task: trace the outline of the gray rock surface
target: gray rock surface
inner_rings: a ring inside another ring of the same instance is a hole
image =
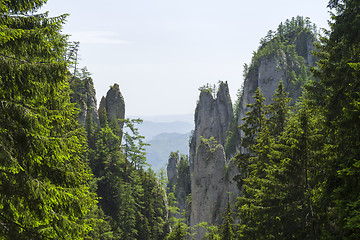
[[[167,168],[167,173],[169,190],[171,193],[174,189],[176,182],[178,178],[178,173],[177,168],[179,160],[179,155],[177,154],[171,154],[169,158]]]
[[[97,110],[97,105],[96,94],[92,79],[90,78],[83,79],[73,78],[70,83],[71,88],[73,92],[71,95],[71,101],[77,104],[77,106],[80,110],[78,118],[78,122],[83,126],[85,126],[86,120],[91,117],[93,124],[98,127],[100,126],[98,113]]]
[[[293,70],[297,73],[300,73],[300,67],[298,61],[281,50],[280,50],[274,55],[262,57],[258,66],[250,72],[244,81],[242,92],[240,99],[240,104],[236,110],[238,115],[238,127],[243,124],[243,119],[248,111],[247,104],[250,104],[254,102],[253,97],[258,86],[265,99],[265,103],[266,105],[270,103],[272,97],[280,82],[283,81],[285,91],[289,92],[289,96],[295,101],[300,97],[303,91],[301,87],[295,87],[289,78],[289,69]],[[303,57],[307,66],[315,66],[316,62],[316,59],[310,51],[315,51],[315,47],[313,43],[315,41],[314,36],[309,32],[299,34],[294,43],[297,54]],[[238,133],[242,136],[241,132]]]
[[[114,84],[107,93],[106,97],[103,97],[101,100],[98,112],[101,113],[104,108],[106,109],[107,116],[109,124],[114,122],[118,124],[119,129],[122,131],[124,123],[120,121],[117,120],[126,118],[125,117],[125,102],[123,97],[120,91],[119,85],[118,84]],[[122,137],[122,132],[119,134],[121,139]]]
[[[229,93],[227,82],[221,82],[215,99],[209,91],[201,91],[199,101],[196,108],[195,119],[195,128],[192,138],[190,148],[190,155],[191,189],[192,198],[190,216],[190,226],[194,226],[202,222],[206,222],[210,225],[218,225],[222,224],[223,220],[221,213],[225,211],[228,201],[229,196],[231,197],[230,202],[234,204],[235,198],[239,193],[236,183],[232,178],[239,173],[237,167],[229,161],[224,151],[227,135],[230,125],[233,120],[233,111],[231,99]],[[202,239],[205,233],[205,229],[197,229],[197,233],[194,239]]]
[[[221,82],[215,99],[209,91],[201,91],[198,103],[195,112],[195,129],[193,133],[190,145],[189,159],[190,161],[190,169],[192,172],[197,147],[200,143],[201,138],[210,139],[208,138],[214,137],[219,144],[224,145],[226,141],[227,133],[229,129],[230,124],[233,119],[233,110],[227,82]]]

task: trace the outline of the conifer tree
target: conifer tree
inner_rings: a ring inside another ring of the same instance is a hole
[[[360,150],[359,100],[360,84],[359,86],[360,73],[357,67],[360,61],[360,21],[359,17],[360,11],[359,0],[331,0],[328,5],[334,12],[327,36],[322,38],[319,48],[319,67],[313,71],[319,82],[314,83],[309,87],[310,93],[310,98],[325,117],[329,136],[328,141],[333,146],[324,166],[328,175],[322,203],[328,219],[329,225],[325,226],[323,231],[333,238],[357,239],[360,229],[360,220],[358,212],[360,205],[360,159],[359,148]]]
[[[266,111],[269,116],[268,122],[268,126],[272,136],[276,138],[278,138],[283,131],[285,127],[288,117],[290,108],[289,105],[291,98],[288,97],[289,94],[286,92],[285,93],[283,83],[281,80],[274,94],[271,102],[267,107]]]
[[[243,132],[243,137],[241,143],[242,148],[242,152],[235,157],[238,165],[240,169],[241,169],[245,176],[249,173],[249,169],[248,169],[251,164],[250,157],[253,156],[253,151],[252,147],[255,145],[257,136],[258,134],[266,124],[265,107],[264,103],[265,99],[261,93],[259,87],[255,92],[254,98],[255,102],[246,106],[250,109],[246,114],[246,117],[242,119],[245,122],[239,127]]]
[[[233,212],[232,214],[231,208],[229,200],[228,202],[225,214],[225,221],[221,228],[221,232],[220,239],[223,240],[233,240],[235,239],[234,224],[234,220],[232,216]]]
[[[319,222],[319,211],[314,205],[318,203],[313,200],[318,198],[321,191],[321,184],[324,179],[321,179],[321,161],[324,157],[324,138],[321,127],[321,119],[309,111],[305,106],[298,113],[292,116],[273,153],[273,157],[277,164],[269,172],[275,187],[275,193],[279,194],[273,199],[277,202],[277,211],[274,216],[278,221],[278,226],[273,225],[274,234],[278,233],[277,239],[288,239],[292,238],[299,239],[317,239],[319,236],[317,222]]]
[[[64,58],[67,37],[60,34],[66,15],[53,18],[48,17],[47,13],[37,15],[36,11],[47,1],[43,0],[33,0],[25,1],[16,0],[0,2],[0,46],[0,161],[0,235],[8,239],[82,239],[91,228],[86,222],[81,220],[95,202],[93,196],[89,193],[88,182],[91,176],[84,162],[85,139],[82,131],[76,126],[74,105],[70,104],[69,89],[67,78],[67,63]]]

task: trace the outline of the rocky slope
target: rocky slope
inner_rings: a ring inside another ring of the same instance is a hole
[[[199,223],[204,222],[211,224],[218,225],[222,223],[222,217],[221,213],[225,211],[228,200],[230,191],[237,197],[238,191],[233,177],[239,173],[237,167],[230,163],[225,153],[224,149],[230,125],[233,120],[233,110],[227,82],[220,82],[215,99],[211,93],[205,89],[201,91],[195,114],[195,130],[193,134],[190,146],[190,173],[192,177],[191,182],[191,193],[192,197],[191,201],[190,222],[190,226],[194,226]],[[205,233],[203,229],[199,229],[196,238],[201,240]],[[235,199],[230,199],[233,204]]]

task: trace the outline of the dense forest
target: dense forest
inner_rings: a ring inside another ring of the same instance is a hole
[[[188,182],[189,160],[187,156],[171,153],[170,158],[178,159],[179,183],[169,183],[163,172],[157,174],[147,166],[144,140],[136,127],[142,120],[115,118],[100,103],[98,123],[94,118],[89,107],[84,121],[79,121],[82,104],[87,100],[80,90],[86,88],[94,91],[90,75],[86,69],[78,70],[77,55],[78,43],[70,43],[62,31],[67,15],[49,17],[47,13],[36,13],[47,0],[5,0],[0,3],[0,195],[0,239],[193,239],[198,229],[206,229],[205,239],[360,239],[360,4],[359,0],[329,0],[328,7],[332,13],[328,30],[319,35],[316,28],[308,19],[297,17],[280,24],[276,31],[271,31],[263,38],[249,66],[245,66],[244,77],[254,74],[262,56],[288,55],[295,60],[286,64],[286,74],[291,83],[286,89],[282,80],[267,105],[259,87],[255,94],[241,125],[237,125],[236,112],[232,132],[241,131],[241,139],[230,133],[226,144],[227,150],[233,155],[232,162],[240,169],[236,180],[240,193],[233,205],[228,202],[221,226],[210,226],[202,222],[194,229],[188,225],[187,205],[191,205]],[[312,52],[318,62],[313,66],[306,66],[308,51],[299,47],[291,39],[301,41],[309,33],[316,37],[316,51]],[[180,194],[187,200],[180,209],[176,199]],[[120,87],[115,83],[110,89],[116,92]],[[209,87],[200,91],[211,91]]]

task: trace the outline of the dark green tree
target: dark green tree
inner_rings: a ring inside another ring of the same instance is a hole
[[[140,169],[138,170],[143,169],[144,166],[148,165],[146,162],[146,154],[145,147],[150,145],[144,142],[145,137],[141,135],[135,125],[136,124],[142,123],[142,119],[124,119],[120,121],[122,121],[125,123],[125,128],[129,129],[127,130],[129,131],[124,131],[123,141],[124,141],[123,145],[123,149],[124,155],[127,160],[132,163],[135,168]]]
[[[289,104],[291,102],[291,98],[288,97],[289,94],[284,90],[283,82],[281,81],[278,86],[276,90],[271,102],[267,107],[266,111],[269,116],[268,123],[268,127],[273,137],[278,138],[284,130],[289,114],[290,109]]]
[[[299,112],[292,116],[279,140],[274,148],[272,155],[275,164],[268,168],[268,178],[271,182],[274,188],[272,197],[273,207],[277,211],[272,214],[273,218],[278,220],[269,227],[276,239],[319,239],[319,211],[317,199],[319,198],[322,187],[322,184],[325,179],[321,170],[322,162],[326,156],[326,149],[324,143],[325,138],[322,127],[322,118],[309,111],[306,107],[302,107]]]
[[[333,10],[332,21],[326,36],[322,38],[318,53],[319,61],[318,68],[313,71],[319,81],[314,83],[309,87],[310,97],[314,105],[325,116],[328,133],[328,141],[334,146],[324,168],[327,173],[328,177],[324,191],[322,204],[327,215],[328,225],[324,226],[323,231],[327,232],[329,239],[357,239],[360,231],[360,220],[358,212],[360,205],[360,161],[359,146],[360,148],[359,105],[360,87],[359,83],[360,73],[356,67],[360,60],[360,21],[359,17],[360,11],[359,0],[330,0],[329,7]]]
[[[47,13],[37,15],[36,11],[47,1],[41,0],[33,0],[25,1],[1,1],[0,6],[1,17],[0,24],[0,124],[0,236],[5,239],[82,239],[90,230],[90,225],[82,219],[95,203],[94,196],[89,192],[88,181],[92,177],[85,163],[84,156],[86,142],[83,131],[78,128],[75,119],[76,112],[74,106],[70,104],[69,89],[67,78],[67,68],[68,64],[64,58],[67,39],[60,32],[65,21],[66,15],[52,18],[48,17]]]
[[[169,240],[182,240],[187,238],[185,238],[188,234],[188,229],[187,225],[183,222],[182,221],[178,221],[176,225],[174,230],[170,232],[166,239]]]
[[[233,212],[232,214],[231,208],[229,200],[228,202],[225,214],[225,221],[223,225],[221,226],[221,230],[220,239],[223,240],[233,240],[235,239],[234,224],[234,220],[232,216]]]
[[[251,166],[250,157],[254,155],[252,147],[256,144],[256,139],[258,134],[266,124],[265,107],[264,102],[265,100],[258,87],[254,96],[254,103],[247,105],[249,111],[246,113],[246,117],[242,119],[245,122],[238,128],[243,132],[243,136],[241,141],[242,151],[236,157],[239,168],[243,170],[245,177],[248,173],[250,164]]]

